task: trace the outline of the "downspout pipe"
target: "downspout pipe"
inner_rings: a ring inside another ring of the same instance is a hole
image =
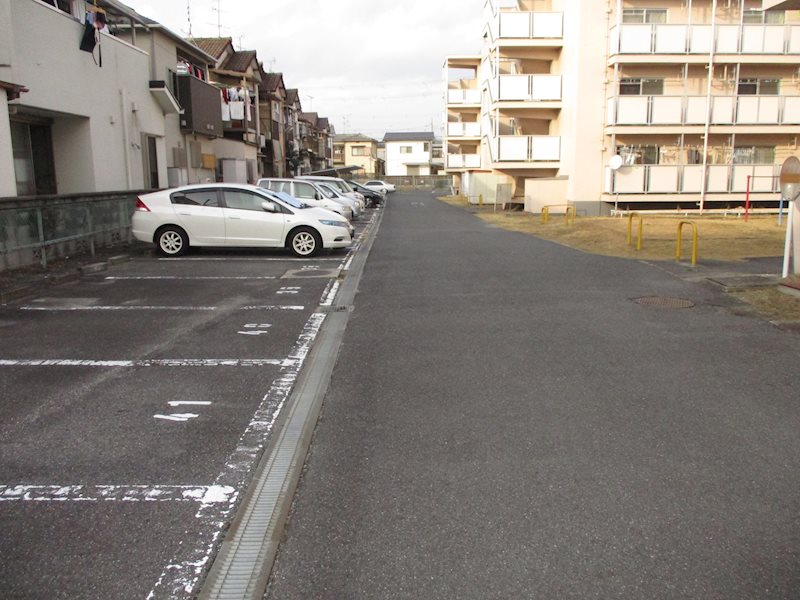
[[[708,65],[707,96],[707,107],[704,128],[703,161],[703,165],[701,181],[701,193],[699,207],[701,215],[705,207],[705,202],[707,191],[708,147],[709,148],[710,125],[712,113],[712,87],[714,72],[714,54],[716,39],[716,20],[717,0],[713,0],[712,5],[711,38]]]

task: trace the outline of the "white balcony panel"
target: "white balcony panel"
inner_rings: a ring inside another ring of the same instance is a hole
[[[526,75],[503,75],[499,77],[499,99],[506,101],[519,101],[528,100],[529,96],[529,77]]]
[[[733,97],[718,96],[712,98],[712,122],[716,124],[732,124],[734,121],[734,107],[735,105]]]
[[[603,192],[607,194],[613,193],[613,180],[614,172],[608,166],[604,170],[604,177]]]
[[[682,118],[682,97],[664,96],[653,96],[651,99],[651,124],[657,125],[668,124],[681,124]]]
[[[532,136],[532,160],[537,161],[560,161],[560,137],[556,136]]]
[[[671,165],[667,166],[663,165],[652,165],[649,167],[648,188],[648,192],[659,193],[674,193],[678,191],[678,179],[679,167]]]
[[[708,168],[707,191],[710,192],[728,192],[728,183],[729,167],[726,165],[710,165]]]
[[[479,168],[481,165],[481,158],[479,154],[468,154],[464,156],[464,166],[468,168]]]
[[[480,168],[480,156],[476,154],[448,154],[447,161],[448,168]]]
[[[647,124],[648,106],[648,96],[622,96],[618,98],[617,120],[617,124],[624,125],[643,124]]]
[[[773,177],[775,172],[775,167],[772,165],[733,165],[733,192],[746,192],[747,188],[747,175],[751,176],[750,188],[751,192],[771,192],[775,190],[775,181],[777,178]]]
[[[788,96],[783,99],[784,104],[782,122],[784,124],[800,124],[800,96]]]
[[[707,116],[707,97],[691,96],[687,98],[687,104],[685,120],[685,124],[705,124]]]
[[[691,27],[689,43],[690,53],[696,54],[698,53],[707,54],[711,51],[712,45],[711,25],[696,25]]]
[[[505,12],[500,14],[500,25],[499,36],[502,38],[530,38],[530,13],[526,12]]]
[[[481,104],[481,94],[480,90],[476,89],[469,89],[464,91],[464,102],[470,104]]]
[[[758,122],[759,102],[759,96],[742,96],[738,98],[736,117],[736,122],[742,124],[753,124]]]
[[[789,29],[789,53],[793,54],[800,53],[800,26],[791,26]]]
[[[747,188],[747,177],[753,175],[753,165],[733,165],[732,192],[746,192]],[[751,183],[751,190],[753,190],[753,186],[754,180]]]
[[[764,25],[744,25],[742,35],[742,53],[761,53],[764,51],[765,35]]]
[[[614,191],[618,193],[644,193],[645,189],[645,167],[641,165],[624,167],[616,171],[614,175]]]
[[[503,161],[528,161],[528,136],[499,136],[499,153],[498,160]]]
[[[448,92],[448,103],[453,104],[480,104],[480,90],[464,89],[450,89]]]
[[[702,165],[688,165],[683,167],[683,175],[681,187],[681,192],[686,193],[700,193],[702,187],[703,167]]]
[[[606,123],[609,125],[615,125],[616,121],[617,99],[615,98],[609,98],[607,104],[607,112]]]
[[[619,49],[620,37],[619,28],[615,26],[611,30],[609,34],[609,54],[614,55],[618,53]],[[800,36],[798,36],[798,41],[800,46]]]
[[[620,41],[620,53],[651,53],[652,31],[652,25],[624,25],[621,30]]]
[[[733,54],[738,53],[739,33],[739,29],[738,25],[721,25],[717,27],[717,37],[716,52],[724,54],[728,53]]]
[[[780,98],[777,96],[763,96],[759,98],[759,102],[757,118],[757,123],[762,124],[779,124]]]
[[[562,81],[561,76],[555,75],[532,75],[532,100],[551,101],[561,100],[562,96]]]
[[[455,103],[461,103],[463,98],[463,90],[453,90],[449,90],[447,95],[448,103],[454,104]]]
[[[763,52],[771,54],[784,54],[784,38],[786,34],[785,26],[781,25],[766,25],[765,30]]]
[[[448,136],[453,137],[480,137],[480,124],[476,122],[452,122],[448,124]]]
[[[559,39],[563,37],[563,17],[562,13],[557,13],[537,12],[533,14],[533,20],[532,37],[539,39]]]
[[[673,25],[657,25],[655,28],[655,52],[665,54],[684,54],[686,51],[687,35],[687,28],[681,25],[677,26]]]

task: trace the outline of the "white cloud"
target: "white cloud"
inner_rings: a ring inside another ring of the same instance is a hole
[[[379,138],[385,131],[414,129],[429,130],[432,122],[440,134],[443,106],[442,64],[446,55],[478,52],[480,42],[483,0],[271,0],[267,2],[248,0],[219,0],[220,12],[216,12],[217,0],[191,0],[191,30],[196,37],[216,36],[218,16],[223,36],[232,37],[236,48],[256,50],[265,68],[283,72],[287,86],[299,88],[304,108],[330,118],[338,131],[359,131]],[[126,0],[132,8],[181,34],[188,33],[187,0]]]

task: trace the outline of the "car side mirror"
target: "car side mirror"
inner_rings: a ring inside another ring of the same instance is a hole
[[[318,200],[322,200],[323,198],[322,194],[319,192],[315,192],[315,199]]]
[[[264,200],[266,201],[262,201],[261,205],[262,209],[266,211],[267,212],[276,212],[276,207],[274,203],[270,201]]]

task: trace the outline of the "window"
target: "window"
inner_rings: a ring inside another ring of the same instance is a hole
[[[403,154],[409,154],[413,153],[413,147],[411,146],[401,146],[400,149],[400,153]]]
[[[217,190],[199,190],[181,193],[175,193],[171,195],[171,200],[173,204],[193,205],[215,207],[219,206]]]
[[[733,164],[774,164],[775,160],[775,148],[767,146],[750,146],[746,147],[734,147],[732,160]]]
[[[316,199],[316,191],[313,186],[307,183],[294,182],[294,197],[302,199]]]
[[[758,9],[746,9],[743,14],[743,23],[748,24],[784,24],[785,20],[785,13],[782,11],[765,11]]]
[[[650,78],[623,78],[620,80],[619,91],[619,95],[663,95],[664,79]]]
[[[646,164],[658,164],[659,160],[659,147],[654,145],[652,146],[618,146],[617,153],[623,158],[623,164],[628,166]]]
[[[623,23],[646,23],[663,24],[667,23],[667,9],[632,9],[623,9]]]
[[[779,79],[762,79],[750,78],[748,79],[740,79],[738,83],[737,92],[740,95],[779,95]]]
[[[354,146],[351,148],[351,152],[352,156],[366,156],[368,155],[367,148],[366,146]]]
[[[11,120],[11,142],[14,164],[17,193],[21,196],[28,195],[53,194],[57,193],[51,128],[50,123],[40,122]]]
[[[247,191],[233,190],[224,190],[225,205],[229,208],[236,209],[258,211],[263,211],[261,204],[269,199],[264,197]]]
[[[430,144],[426,142],[423,146],[423,150],[424,152],[428,152],[429,150]]]

